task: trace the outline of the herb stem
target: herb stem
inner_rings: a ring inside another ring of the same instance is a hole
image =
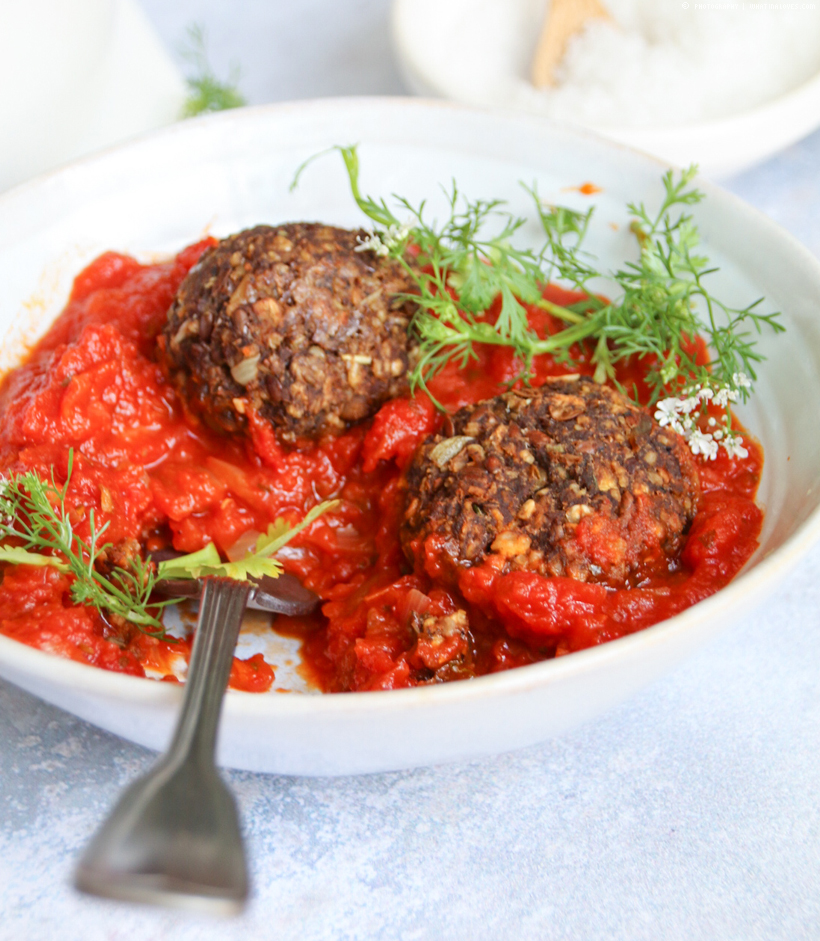
[[[545,297],[535,301],[532,305],[544,310],[556,317],[568,323],[577,324],[584,323],[587,319],[584,315],[570,310],[566,307],[556,304],[545,299]]]

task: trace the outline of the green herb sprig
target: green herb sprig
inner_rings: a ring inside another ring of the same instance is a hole
[[[213,72],[208,60],[205,34],[201,26],[194,24],[188,28],[188,44],[182,51],[183,56],[195,70],[194,74],[187,78],[188,96],[183,105],[181,117],[185,118],[244,106],[248,103],[238,89],[239,73],[238,68],[233,67],[228,82],[220,81]]]
[[[69,454],[65,484],[56,483],[53,467],[47,480],[30,471],[0,478],[0,540],[12,539],[16,544],[0,546],[0,562],[52,567],[72,576],[71,597],[74,604],[91,606],[132,623],[149,635],[164,638],[165,634],[160,616],[163,608],[181,599],[153,599],[158,582],[163,579],[197,578],[212,575],[242,580],[265,576],[278,577],[283,567],[273,556],[294,537],[324,513],[336,507],[340,501],[327,501],[311,509],[300,523],[292,526],[280,518],[256,542],[254,550],[238,561],[223,563],[213,542],[196,552],[154,565],[135,554],[128,568],[113,565],[106,575],[95,566],[114,546],[101,540],[110,524],[97,525],[93,508],[88,512],[89,538],[86,542],[75,531],[65,503],[74,463],[73,449]]]
[[[213,542],[196,552],[160,563],[158,570],[159,577],[169,579],[216,576],[242,580],[267,576],[275,578],[283,572],[282,564],[272,556],[324,513],[334,509],[340,504],[340,500],[330,500],[313,507],[297,525],[292,525],[280,518],[270,525],[266,533],[259,536],[255,543],[253,551],[240,560],[223,563]]]
[[[359,162],[357,146],[337,146],[345,165],[353,197],[362,211],[378,228],[360,246],[401,262],[417,287],[410,296],[419,305],[410,327],[419,344],[419,357],[410,377],[412,386],[429,392],[429,383],[451,360],[463,367],[476,355],[476,343],[512,348],[521,365],[519,379],[529,379],[534,356],[549,354],[570,366],[579,365],[572,349],[582,342],[584,359],[594,364],[596,381],[616,381],[615,364],[634,355],[656,357],[646,377],[652,401],[690,386],[705,385],[733,390],[745,400],[750,386],[740,376],[756,378],[755,365],[764,358],[755,348],[754,336],[766,327],[782,332],[777,313],[758,313],[760,299],[742,309],[726,305],[710,292],[704,281],[715,269],[697,251],[699,237],[691,215],[684,210],[704,198],[691,184],[697,168],[663,175],[664,199],[654,216],[642,204],[628,206],[640,256],[614,272],[600,271],[596,259],[582,248],[593,214],[544,204],[534,187],[528,187],[543,233],[543,243],[536,249],[515,247],[511,241],[528,220],[507,212],[501,200],[467,200],[453,183],[447,194],[449,211],[442,223],[427,222],[424,202],[417,207],[401,196],[392,196],[401,219],[384,200],[362,195],[359,185]],[[525,304],[542,307],[567,326],[542,339],[529,324]],[[558,279],[586,296],[576,304],[561,306],[543,299],[545,285]],[[592,283],[600,278],[615,286],[619,296],[609,302],[596,295]],[[711,355],[708,363],[697,363],[693,341],[696,335],[704,336]],[[500,296],[500,312],[494,323],[487,322],[485,311]],[[310,161],[298,169],[293,186]]]
[[[17,564],[48,565],[72,576],[71,597],[75,604],[93,606],[128,620],[147,633],[158,635],[164,634],[162,624],[152,611],[164,607],[170,601],[148,604],[157,579],[152,566],[137,556],[129,569],[115,567],[107,577],[93,567],[102,554],[113,547],[101,541],[109,523],[97,526],[93,509],[89,511],[89,541],[85,541],[75,532],[66,507],[66,499],[74,461],[73,451],[69,455],[66,482],[61,486],[56,483],[53,468],[47,481],[31,471],[4,477],[0,485],[0,539],[12,538],[23,544],[18,546],[0,545],[0,561]]]
[[[655,364],[648,375],[654,401],[667,390],[677,392],[688,386],[708,386],[730,389],[746,401],[752,385],[739,377],[756,378],[755,366],[765,358],[755,347],[755,338],[766,327],[777,333],[786,330],[779,321],[780,313],[759,313],[762,297],[743,308],[730,307],[711,292],[704,280],[717,270],[704,255],[697,254],[700,236],[690,213],[671,214],[675,206],[692,206],[704,198],[703,192],[689,188],[697,167],[683,171],[677,180],[670,170],[663,177],[665,196],[656,215],[651,215],[643,203],[627,205],[640,249],[639,261],[627,263],[612,276],[622,291],[620,299],[602,307],[598,315],[601,333],[610,342],[594,354],[593,359],[612,379],[614,363],[632,356],[653,356]],[[698,363],[693,340],[698,334],[704,338],[711,357],[706,364]]]

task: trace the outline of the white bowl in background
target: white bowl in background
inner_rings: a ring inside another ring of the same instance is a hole
[[[0,1],[0,125],[4,138],[0,154],[0,191],[58,165],[179,119],[186,94],[184,81],[135,0],[39,0],[35,2]]]
[[[732,175],[763,161],[801,139],[820,127],[820,70],[819,66],[817,73],[803,83],[766,103],[724,118],[666,127],[634,127],[600,123],[581,125],[602,136],[655,156],[675,166],[685,167],[695,163],[703,175],[717,179]],[[453,17],[446,15],[454,0],[394,0],[391,17],[391,38],[399,70],[407,89],[417,96],[442,98],[477,107],[500,107],[485,87],[474,85],[469,74],[456,74],[439,58],[428,38],[442,20],[452,26]]]
[[[206,228],[220,236],[257,223],[304,219],[351,226],[362,224],[338,158],[330,155],[307,170],[297,191],[288,191],[295,169],[306,158],[335,143],[361,143],[362,191],[375,195],[403,194],[415,202],[429,196],[432,210],[444,208],[438,185],[455,178],[467,195],[507,198],[513,210],[527,212],[527,197],[517,181],[536,182],[545,199],[580,206],[598,205],[590,246],[610,268],[635,249],[626,225],[626,201],[659,202],[661,163],[588,134],[520,115],[481,112],[441,102],[377,98],[325,100],[238,110],[179,124],[23,185],[0,197],[0,331],[4,369],[18,357],[26,339],[41,332],[63,306],[74,274],[101,251],[115,249],[141,255],[178,249],[198,239]],[[406,690],[329,695],[228,693],[223,713],[219,756],[224,764],[252,770],[314,775],[372,772],[474,757],[532,744],[591,719],[652,681],[770,592],[820,535],[820,440],[815,412],[820,393],[820,264],[788,234],[736,198],[705,182],[707,200],[693,209],[709,254],[721,267],[714,289],[731,302],[744,303],[762,294],[782,312],[787,334],[761,336],[764,363],[755,397],[740,415],[766,447],[766,465],[759,496],[767,511],[758,552],[734,583],[684,613],[639,633],[569,656],[465,682]],[[0,675],[80,717],[153,749],[167,743],[182,694],[177,686],[111,673],[55,657],[0,635]],[[588,179],[603,188],[594,198],[566,189]]]

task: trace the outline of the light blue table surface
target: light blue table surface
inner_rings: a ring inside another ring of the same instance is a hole
[[[68,883],[75,858],[125,783],[150,765],[154,756],[0,681],[0,941],[211,941],[335,941],[339,939],[613,939],[816,939],[820,935],[820,558],[820,548],[811,553],[764,605],[666,678],[599,720],[556,741],[481,762],[348,779],[289,778],[236,772],[226,774],[241,805],[252,871],[253,898],[243,917],[219,921],[98,901],[76,895]],[[387,3],[382,0],[269,3],[144,0],[146,10],[169,47],[178,46],[188,22],[205,24],[217,72],[241,59],[244,87],[252,102],[343,93],[397,93],[401,90],[386,43]],[[820,133],[770,161],[724,184],[772,217],[820,256]]]

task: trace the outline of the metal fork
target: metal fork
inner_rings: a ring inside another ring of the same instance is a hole
[[[208,578],[205,583],[180,717],[170,748],[149,773],[128,787],[81,857],[74,879],[78,890],[115,899],[179,907],[232,915],[242,909],[248,894],[247,871],[235,800],[215,768],[214,755],[219,717],[241,621],[252,586],[246,582]]]

